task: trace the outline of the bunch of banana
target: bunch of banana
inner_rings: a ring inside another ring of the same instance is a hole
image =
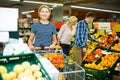
[[[86,53],[91,53],[96,47],[97,43],[89,40],[88,39],[87,46],[88,44]]]
[[[97,33],[90,36],[94,37],[93,38],[98,40],[101,36],[101,34]]]

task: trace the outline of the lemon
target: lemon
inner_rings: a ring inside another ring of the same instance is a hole
[[[22,65],[24,69],[26,69],[30,68],[30,63],[27,61],[26,61],[22,62],[21,66]]]
[[[2,75],[2,79],[5,80],[11,80],[12,77],[7,73],[3,73]]]
[[[15,65],[13,70],[15,70],[13,71],[17,73],[16,74],[22,73],[24,70],[24,69],[21,65],[17,64],[18,65]]]
[[[11,80],[20,80],[17,78],[13,79]]]
[[[30,80],[36,80],[34,76],[29,76]]]
[[[31,76],[32,74],[32,70],[28,69],[27,68],[24,72],[26,76]]]
[[[7,73],[7,70],[5,66],[0,65],[0,73],[3,74],[3,73]]]
[[[40,70],[40,66],[36,65],[37,64],[33,64],[32,66],[31,64],[31,69],[34,73],[35,72]]]
[[[24,73],[19,73],[18,75],[18,79],[21,80],[22,80],[22,78],[26,76]]]
[[[9,76],[10,75],[12,79],[14,79],[18,76],[17,75],[14,71],[10,71],[12,72],[9,72]]]
[[[44,78],[43,77],[39,77],[39,78],[36,79],[38,80],[44,80]]]
[[[37,78],[38,78],[42,76],[42,73],[40,71],[36,71],[35,73],[34,71],[34,77]]]

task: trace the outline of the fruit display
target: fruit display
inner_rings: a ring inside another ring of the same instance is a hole
[[[89,40],[87,42],[88,47],[87,45],[87,49],[86,53],[91,53],[96,47],[97,43]]]
[[[120,38],[119,38],[117,43],[114,44],[111,48],[111,50],[118,51],[120,51]]]
[[[86,51],[84,59],[88,56],[90,57],[85,61],[89,62],[93,61],[91,60],[94,56],[94,54],[92,54],[92,51],[96,48],[97,44],[98,43],[88,40],[87,43],[88,47],[87,45],[87,51]]]
[[[96,62],[102,55],[102,51],[99,47],[98,49],[96,49],[92,52],[88,54],[87,55],[87,56],[84,61],[87,62]]]
[[[84,64],[85,67],[90,68],[96,69],[99,70],[104,70],[108,68],[101,65],[98,65],[93,62],[93,63]]]
[[[95,57],[93,53],[89,53],[91,54],[87,54],[87,56],[84,61],[87,62],[92,62],[93,61]]]
[[[114,53],[112,54],[107,54],[103,57],[101,57],[101,62],[98,64],[100,65],[108,67],[110,67],[110,69],[120,56],[120,53]]]
[[[74,52],[73,48],[71,48],[69,54],[70,61],[72,64],[75,60]]]
[[[105,56],[101,57],[101,60],[99,64],[95,64],[95,62],[89,63],[84,64],[85,67],[91,68],[99,70],[104,70],[112,67],[117,60],[120,56],[120,53],[115,53],[111,54],[106,54]]]
[[[91,36],[91,37],[98,40],[102,35],[100,33],[96,33],[92,35]]]
[[[40,70],[40,66],[35,64],[29,65],[31,64],[27,61],[25,61],[20,64],[18,64],[14,65],[13,70],[13,71],[8,72],[6,67],[1,65],[0,67],[1,77],[2,75],[2,80],[44,80],[44,78],[42,76],[42,72]]]
[[[59,69],[64,68],[64,58],[63,54],[57,53],[59,54],[55,53],[50,53],[46,54],[42,57],[47,58],[51,61],[51,63],[57,68],[61,68]]]
[[[115,26],[111,29],[116,32],[120,32],[120,24],[119,23],[115,25],[113,25]]]
[[[116,32],[112,32],[112,33],[104,35],[105,36],[100,37],[100,39],[98,39],[102,42],[100,43],[99,44],[98,46],[102,48],[109,48],[112,44],[117,38],[115,37],[117,37],[117,33]]]
[[[99,39],[98,37],[99,42],[98,44],[94,44],[94,48],[92,45],[92,42],[87,43],[88,45],[88,50],[86,54],[85,55],[84,61],[83,61],[82,65],[84,68],[86,72],[86,75],[87,73],[89,77],[89,73],[91,77],[91,75],[97,79],[95,80],[105,80],[106,77],[110,77],[112,74],[113,70],[115,66],[116,65],[117,65],[118,58],[120,58],[120,52],[119,54],[120,48],[120,37],[119,39],[116,32],[112,32],[107,34],[106,34],[102,36]],[[99,36],[96,34],[91,36],[94,38],[96,38]],[[118,67],[119,69],[119,66]]]
[[[112,47],[111,48],[111,49],[116,51],[120,51],[120,43],[116,44]]]
[[[89,40],[87,41],[87,45],[89,45],[87,46],[87,51],[86,51],[86,54],[88,54],[89,53],[89,55],[92,55],[92,54],[90,54],[96,47],[98,43],[97,42],[94,42]],[[70,49],[69,57],[71,60],[75,61],[74,51],[73,51],[73,48]],[[86,58],[86,56],[88,56],[88,55],[85,55],[85,57],[84,58]],[[90,60],[87,61],[89,62]],[[90,58],[92,58],[92,56]],[[94,56],[94,55],[93,55]]]

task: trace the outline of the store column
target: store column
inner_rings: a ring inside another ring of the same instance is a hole
[[[52,11],[53,19],[54,20],[61,22],[63,21],[63,6],[56,6],[58,7],[54,7]]]
[[[71,15],[71,9],[70,5],[63,5],[63,20],[64,20],[68,19]]]
[[[70,16],[71,16],[71,9],[70,5],[64,5],[62,6],[54,7],[52,11],[53,19],[53,20],[62,21]]]
[[[22,18],[22,8],[23,10],[22,4],[20,5],[16,5],[13,7],[18,8],[19,12],[18,10],[18,18]]]

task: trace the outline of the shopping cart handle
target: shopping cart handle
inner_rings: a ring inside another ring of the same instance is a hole
[[[50,47],[35,47],[35,50],[41,50],[50,49]]]
[[[61,46],[56,45],[54,48],[50,48],[49,46],[41,47],[35,47],[35,50],[40,50],[53,49],[62,49]]]

